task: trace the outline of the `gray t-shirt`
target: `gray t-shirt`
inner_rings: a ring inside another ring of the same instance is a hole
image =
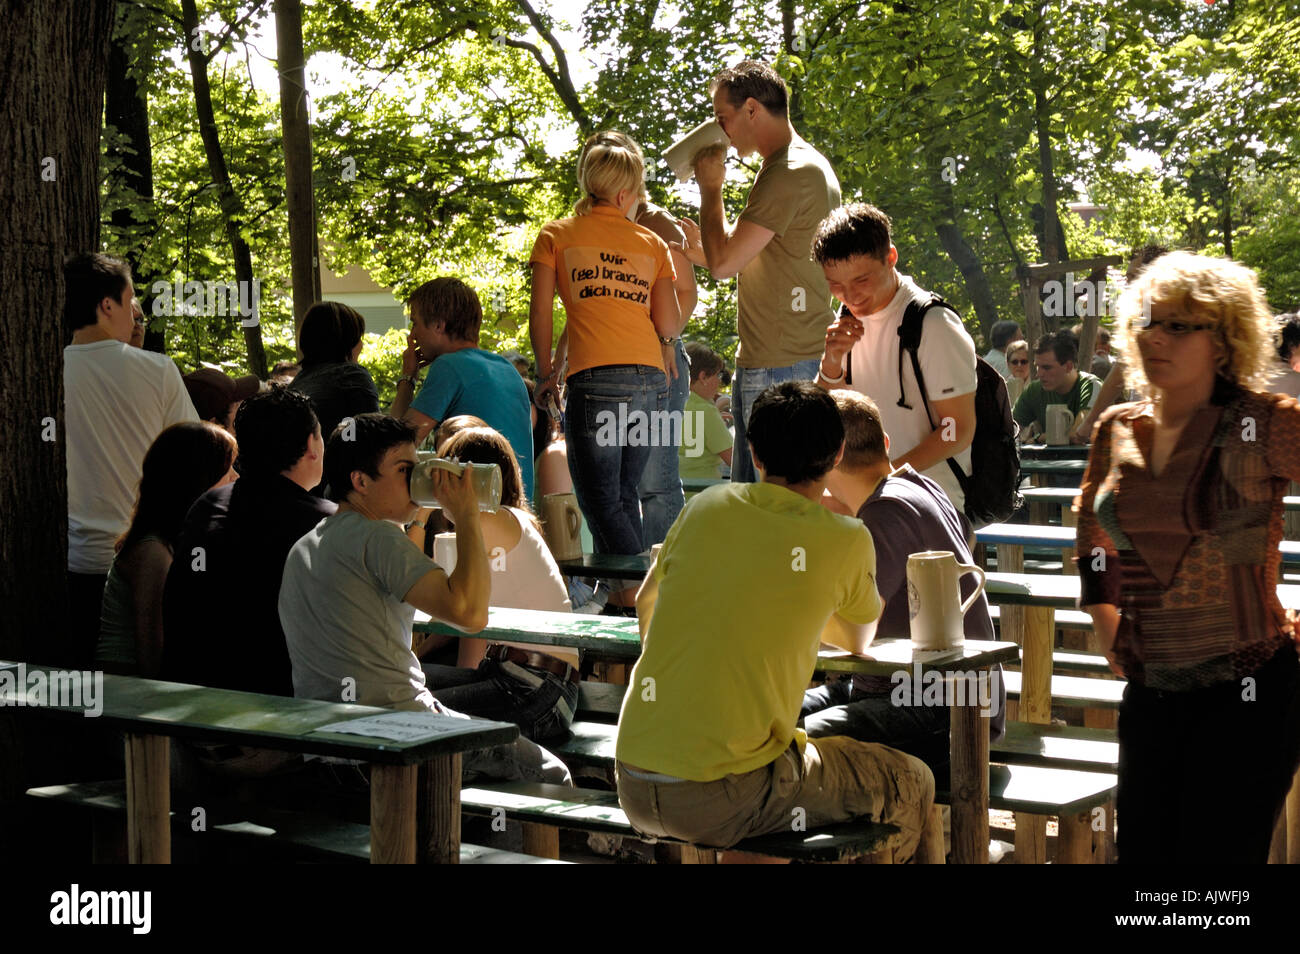
[[[343,511],[321,521],[292,547],[286,559],[278,606],[292,665],[294,693],[296,697],[409,710],[437,710],[418,659],[410,648],[415,608],[402,600],[412,586],[437,566],[392,522],[370,519],[352,511]]]

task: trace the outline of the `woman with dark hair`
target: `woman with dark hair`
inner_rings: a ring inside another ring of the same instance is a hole
[[[577,702],[580,657],[577,650],[558,647],[539,648],[528,644],[490,643],[484,639],[460,638],[457,667],[425,665],[427,684],[441,703],[470,715],[518,724],[522,734],[536,743],[566,734]],[[498,465],[502,474],[502,505],[496,513],[481,513],[481,526],[492,572],[490,606],[565,612],[571,611],[566,584],[530,510],[516,456],[506,438],[489,427],[461,429],[439,446],[439,455],[469,462]],[[418,515],[414,528],[424,521]]]
[[[237,455],[237,442],[226,430],[208,422],[186,422],[170,426],[157,437],[144,458],[138,496],[128,528],[118,541],[105,586],[96,664],[108,672],[156,678],[160,667],[164,632],[162,606],[164,584],[172,562],[174,544],[188,510],[203,493],[236,480],[233,463]]]
[[[1277,593],[1285,495],[1289,481],[1300,480],[1300,405],[1291,397],[1265,393],[1259,388],[1271,358],[1272,317],[1253,271],[1235,262],[1173,251],[1148,265],[1123,294],[1118,311],[1127,376],[1151,397],[1102,412],[1078,500],[1077,564],[1082,586],[1081,606],[1090,613],[1112,668],[1129,679],[1119,712],[1118,845],[1120,863],[1266,863],[1277,818],[1300,760],[1300,679],[1295,620],[1283,611]],[[1203,837],[1206,806],[1233,820],[1220,837]]]
[[[357,363],[365,330],[365,320],[354,308],[338,302],[322,301],[314,304],[305,315],[299,333],[299,346],[303,354],[300,371],[288,386],[307,395],[320,421],[323,438],[326,442],[342,419],[379,410],[377,389],[369,372]]]

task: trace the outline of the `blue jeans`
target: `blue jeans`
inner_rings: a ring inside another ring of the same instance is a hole
[[[820,358],[812,358],[781,368],[737,368],[732,389],[732,409],[735,430],[731,474],[731,482],[754,482],[758,479],[749,450],[746,434],[747,419],[758,396],[770,385],[792,380],[815,380],[820,364]]]
[[[881,743],[921,759],[929,766],[941,786],[945,786],[949,771],[950,749],[949,739],[950,711],[947,706],[894,706],[890,694],[865,694],[852,692],[850,679],[842,679],[805,691],[801,715],[808,738],[846,736],[864,742]]]
[[[475,717],[517,724],[523,736],[537,743],[566,738],[577,705],[578,685],[545,670],[519,666],[514,663],[486,659],[475,669],[429,664],[424,665],[428,686],[440,703]]]
[[[672,444],[653,447],[638,488],[642,509],[643,541],[646,548],[663,541],[684,505],[684,497],[678,469],[681,431],[676,430]],[[690,370],[684,346],[679,338],[676,348],[677,379],[668,381],[669,389],[667,410],[674,418],[681,420],[690,390]]]
[[[638,486],[655,442],[662,443],[668,397],[667,377],[657,368],[635,365],[590,367],[567,378],[568,397],[564,423],[570,472],[575,495],[589,527],[596,553],[631,555],[645,551]]]

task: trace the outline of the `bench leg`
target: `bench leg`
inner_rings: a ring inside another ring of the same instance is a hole
[[[951,706],[950,737],[950,772],[952,857],[956,864],[987,864],[989,843],[989,734],[988,721],[981,714],[978,699],[968,699],[968,704]]]
[[[1091,825],[1092,811],[1085,811],[1077,814],[1058,817],[1058,836],[1056,858],[1056,864],[1088,864],[1095,863]]]
[[[419,767],[419,799],[417,813],[417,862],[425,864],[459,864],[461,838],[461,807],[460,796],[462,765],[462,757],[459,752],[434,757]]]
[[[559,860],[559,830],[555,826],[524,822],[522,826],[523,848],[523,853],[533,856],[555,860]]]
[[[1093,852],[1096,864],[1113,864],[1116,858],[1115,841],[1115,803],[1113,799],[1100,806],[1104,812],[1104,826],[1098,831],[1094,826],[1093,835]]]
[[[371,864],[415,864],[416,858],[417,766],[372,764],[370,777],[371,791]]]
[[[1020,812],[1015,812],[1014,817],[1015,821],[1014,860],[1015,864],[1031,864],[1036,865],[1045,864],[1047,860],[1046,844],[1046,816]]]
[[[169,864],[171,860],[170,822],[170,739],[165,736],[141,735],[129,733],[125,736],[126,779],[128,815],[127,826],[129,864]]]

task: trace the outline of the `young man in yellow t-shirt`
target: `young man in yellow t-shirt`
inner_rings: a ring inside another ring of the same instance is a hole
[[[748,437],[761,483],[713,486],[687,503],[636,598],[644,646],[626,695],[619,723],[617,779],[620,804],[640,832],[722,847],[801,823],[811,827],[865,815],[902,829],[895,856],[904,861],[913,856],[934,797],[934,776],[920,760],[884,746],[837,737],[809,741],[795,723],[821,640],[860,654],[870,645],[882,607],[874,580],[874,549],[870,534],[859,521],[833,514],[820,505],[827,474],[842,454],[844,430],[833,399],[810,382],[785,382],[766,389],[754,403]]]

